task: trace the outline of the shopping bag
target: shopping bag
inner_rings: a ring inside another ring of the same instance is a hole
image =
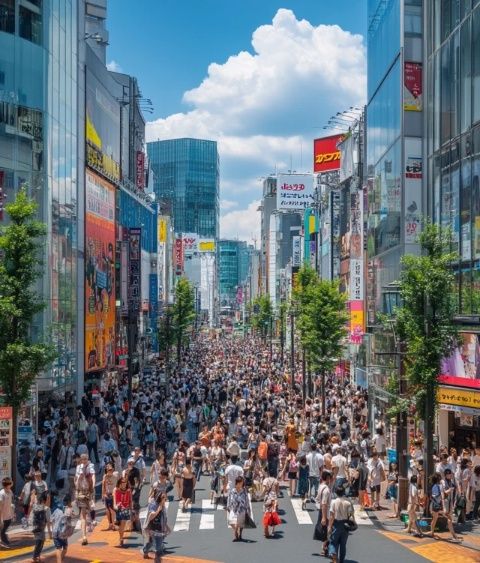
[[[229,526],[236,526],[238,521],[238,517],[233,511],[229,511],[227,521]]]
[[[247,529],[255,529],[256,527],[256,525],[253,519],[250,515],[251,514],[246,513],[245,518],[244,527]]]

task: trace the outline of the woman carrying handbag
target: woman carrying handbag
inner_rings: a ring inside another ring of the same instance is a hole
[[[132,502],[132,493],[127,478],[123,477],[118,480],[113,493],[114,505],[114,509],[116,513],[116,518],[119,525],[118,529],[120,542],[118,547],[124,547],[124,538],[126,523],[131,520]]]

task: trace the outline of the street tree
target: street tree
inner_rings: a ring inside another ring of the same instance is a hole
[[[36,220],[37,204],[27,196],[26,190],[22,188],[18,193],[14,201],[4,206],[9,218],[8,226],[0,227],[0,386],[7,401],[13,408],[13,461],[12,468],[15,468],[16,461],[15,450],[18,409],[29,399],[32,385],[37,377],[55,358],[54,346],[46,342],[33,342],[31,338],[31,324],[35,316],[44,309],[45,304],[35,287],[35,283],[41,274],[41,263],[40,255],[46,228],[44,224]]]
[[[419,238],[422,251],[421,255],[405,255],[402,259],[402,268],[399,284],[402,306],[396,310],[396,324],[400,338],[404,347],[403,361],[407,382],[407,396],[416,403],[417,412],[423,415],[425,425],[424,432],[426,443],[425,473],[428,478],[433,472],[433,449],[434,419],[437,402],[438,378],[442,359],[450,354],[456,343],[457,331],[453,321],[455,312],[454,285],[454,276],[451,265],[457,256],[451,252],[451,232],[427,221]]]
[[[292,294],[297,308],[297,325],[299,330],[302,346],[306,353],[311,367],[321,375],[322,387],[322,412],[325,413],[325,385],[326,375],[332,371],[343,350],[344,340],[347,333],[347,325],[348,317],[346,307],[346,295],[339,290],[338,283],[327,280],[319,280],[317,273],[306,265],[299,272],[297,286]]]
[[[172,310],[172,319],[173,323],[172,327],[177,349],[177,363],[180,364],[182,348],[186,337],[188,328],[192,325],[195,318],[195,314],[194,291],[193,287],[187,279],[183,277],[178,280],[175,291],[175,301]]]
[[[262,337],[265,340],[268,334],[269,327],[271,326],[273,319],[273,309],[270,297],[267,293],[266,295],[261,295],[255,298],[253,302],[253,313],[251,319],[252,326]]]

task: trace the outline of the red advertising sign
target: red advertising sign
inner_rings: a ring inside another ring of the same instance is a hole
[[[314,140],[314,172],[326,172],[340,169],[340,152],[336,145],[343,139],[343,134],[339,134]]]
[[[174,251],[174,259],[176,275],[181,275],[183,272],[183,255],[184,257],[183,248],[183,241],[180,237],[175,240]]]
[[[136,156],[136,187],[142,190],[145,188],[145,175],[144,171],[145,163],[145,154],[141,151],[137,151]]]

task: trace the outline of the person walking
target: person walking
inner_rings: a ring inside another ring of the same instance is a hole
[[[105,467],[105,473],[102,482],[102,499],[104,503],[110,531],[115,529],[115,513],[113,505],[113,494],[118,478],[118,474],[114,470],[113,463],[107,463]]]
[[[44,492],[35,498],[31,512],[32,530],[35,542],[32,563],[40,563],[41,561],[40,556],[43,549],[46,537],[45,532],[47,528],[50,539],[52,539],[51,517],[51,513],[50,509],[47,505],[48,497],[48,493]]]
[[[323,542],[323,550],[322,554],[327,557],[328,553],[328,527],[331,498],[331,491],[330,487],[331,481],[331,472],[324,470],[321,476],[321,482],[316,499],[316,504],[319,510],[315,533],[316,537]]]
[[[337,498],[332,501],[330,507],[330,513],[328,529],[330,537],[329,549],[329,553],[333,563],[344,563],[346,555],[346,548],[349,531],[347,527],[348,521],[354,519],[354,511],[352,503],[348,499],[344,498],[345,491],[343,486],[338,486],[334,491]]]
[[[74,532],[74,527],[72,521],[73,511],[71,497],[67,493],[63,500],[63,506],[58,505],[53,512],[51,517],[52,523],[53,539],[56,552],[56,562],[61,563],[64,561],[68,550],[68,539]]]
[[[301,497],[302,501],[302,510],[306,510],[306,505],[308,497],[309,489],[309,468],[305,454],[300,458],[300,462],[298,468],[298,485],[297,494]]]
[[[99,430],[97,425],[94,421],[92,417],[90,417],[86,429],[86,433],[88,453],[89,456],[92,456],[92,451],[94,455],[96,464],[99,464],[100,460],[99,459],[98,449],[99,437]]]
[[[7,535],[8,529],[15,517],[14,508],[14,496],[12,490],[13,482],[11,478],[5,477],[2,481],[2,488],[0,491],[0,541],[6,548],[10,547],[10,541]]]
[[[250,512],[250,506],[243,476],[238,476],[235,480],[235,485],[229,492],[227,501],[228,519],[228,524],[232,527],[234,534],[233,541],[237,541],[242,540],[242,534],[245,523],[246,514]]]
[[[113,493],[113,499],[114,509],[116,513],[116,520],[119,524],[118,530],[119,534],[119,547],[124,547],[124,538],[126,523],[131,520],[132,502],[132,493],[127,478],[121,477],[118,481]]]
[[[291,450],[289,450],[284,466],[282,470],[282,476],[286,473],[289,481],[289,489],[290,497],[294,497],[296,492],[296,488],[298,473],[298,462],[296,458],[296,454]]]
[[[309,494],[312,501],[314,500],[318,492],[320,478],[324,464],[324,458],[322,454],[318,449],[317,443],[313,442],[311,445],[311,450],[306,456],[306,461],[309,467],[309,476],[310,492]]]
[[[90,463],[88,454],[82,454],[80,457],[80,462],[77,466],[75,478],[75,484],[76,500],[80,515],[82,535],[82,545],[88,545],[87,534],[87,517],[88,513],[91,509],[91,503],[94,498],[95,484],[95,471],[93,463]]]
[[[419,537],[423,537],[423,535],[417,524],[417,512],[420,506],[419,491],[417,484],[417,479],[418,479],[416,475],[412,475],[410,478],[408,500],[407,510],[408,512],[408,518],[407,533],[413,533]]]
[[[181,499],[183,503],[182,508],[182,512],[186,512],[188,506],[194,502],[194,491],[196,483],[196,478],[194,473],[192,469],[192,464],[190,458],[186,458],[185,466],[182,472],[182,488]]]
[[[171,531],[168,525],[166,505],[167,496],[165,492],[158,492],[154,498],[150,500],[146,519],[144,532],[148,539],[143,549],[143,558],[147,560],[149,551],[155,552],[155,563],[160,563],[164,550],[164,542],[165,538]]]
[[[430,480],[431,486],[431,507],[432,517],[430,537],[436,539],[435,532],[436,523],[440,515],[447,517],[447,524],[451,535],[451,539],[455,541],[460,541],[460,538],[456,534],[453,527],[453,523],[449,507],[445,505],[445,493],[441,486],[441,476],[438,472],[432,475]]]

